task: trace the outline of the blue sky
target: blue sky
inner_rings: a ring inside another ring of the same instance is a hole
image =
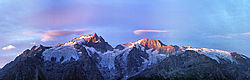
[[[68,41],[75,37],[79,36],[79,34],[85,34],[96,33],[104,37],[104,39],[114,47],[116,45],[134,41],[143,38],[158,39],[167,44],[183,46],[201,47],[208,48],[218,49],[235,52],[249,56],[250,56],[250,15],[250,0],[172,0],[147,0],[145,1],[137,0],[65,0],[0,0],[0,37],[1,35],[0,44],[1,49],[0,52],[0,66],[4,65],[12,60],[23,51],[32,47],[32,46],[41,44],[46,45],[54,45],[58,43],[63,43]]]

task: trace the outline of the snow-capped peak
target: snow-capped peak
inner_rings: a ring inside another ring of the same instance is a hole
[[[145,38],[143,39],[141,39],[134,42],[133,43],[142,45],[143,46],[146,48],[151,48],[158,49],[166,44],[163,44],[160,40],[156,40]]]
[[[83,35],[79,37],[75,38],[68,42],[63,44],[63,46],[67,46],[74,45],[78,43],[79,44],[86,42],[90,42],[94,43],[105,42],[103,38],[100,36],[99,36],[95,33],[93,34]]]
[[[83,39],[92,38],[94,36],[91,34],[87,35],[83,35],[78,38],[79,39]]]
[[[138,44],[142,44],[140,43],[146,39],[148,38],[143,38],[145,39],[141,39],[134,42],[132,43]]]

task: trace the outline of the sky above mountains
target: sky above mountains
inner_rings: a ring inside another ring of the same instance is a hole
[[[250,26],[250,9],[249,0],[185,0],[181,1],[173,0],[148,0],[144,1],[138,0],[0,0],[0,37],[1,35],[0,44],[0,66],[2,66],[13,59],[23,51],[35,45],[43,44],[48,46],[66,42],[70,40],[74,37],[77,37],[83,34],[91,34],[96,33],[101,36],[114,47],[119,44],[123,44],[128,42],[132,42],[143,38],[158,39],[167,44],[183,46],[187,46],[218,49],[235,52],[249,56],[250,56]]]

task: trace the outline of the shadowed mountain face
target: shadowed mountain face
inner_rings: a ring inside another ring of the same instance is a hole
[[[213,49],[199,48],[185,47],[173,45],[167,45],[163,44],[160,40],[142,39],[131,43],[121,44],[118,45],[114,48],[107,43],[102,37],[95,34],[91,34],[89,35],[85,35],[75,38],[68,42],[63,44],[59,44],[54,46],[48,47],[41,45],[32,47],[30,50],[26,50],[21,54],[15,58],[15,60],[9,63],[3,67],[0,71],[0,80],[60,80],[106,80],[129,79],[133,80],[136,79],[188,79],[209,80],[213,79],[238,80],[248,80],[250,77],[250,59],[244,55],[238,54],[234,52],[230,52],[219,50]]]

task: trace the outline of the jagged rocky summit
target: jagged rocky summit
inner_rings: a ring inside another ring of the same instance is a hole
[[[170,80],[176,79],[207,80],[250,80],[250,58],[238,53],[234,52],[229,52],[220,50],[203,48],[197,48],[187,47],[172,45],[167,45],[163,44],[160,40],[154,40],[145,38],[134,42],[123,44],[118,45],[114,48],[107,43],[103,38],[95,33],[96,34],[85,35],[75,38],[68,42],[63,44],[59,44],[51,47],[47,47],[42,45],[37,46],[33,46],[30,50],[28,49],[23,52],[12,61],[3,67],[0,71],[0,80],[124,80],[129,79],[127,80],[161,79],[165,79]]]

